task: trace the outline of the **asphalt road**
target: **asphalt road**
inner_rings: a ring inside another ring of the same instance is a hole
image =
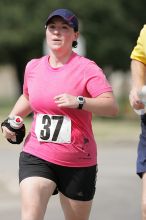
[[[99,171],[97,181],[97,188],[92,210],[90,220],[131,220],[140,220],[140,205],[141,183],[140,179],[136,176],[135,171],[136,149],[136,140],[132,141],[118,139],[117,141],[111,141],[109,144],[107,141],[103,141],[102,145],[99,149]],[[13,146],[3,141],[0,148],[0,220],[20,220],[20,212],[19,189],[17,176],[18,168],[18,161],[19,153],[21,148],[17,146]],[[63,214],[59,202],[58,196],[53,196],[49,202],[45,220],[49,219],[56,220],[63,220]]]

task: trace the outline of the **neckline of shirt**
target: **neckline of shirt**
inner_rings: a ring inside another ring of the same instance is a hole
[[[51,66],[49,62],[48,63],[49,55],[46,55],[45,59],[47,68],[51,69],[51,70],[56,72],[57,71],[64,70],[62,69],[66,68],[67,65],[70,65],[72,59],[76,56],[78,55],[74,52],[73,52],[68,60],[63,66],[55,68]]]

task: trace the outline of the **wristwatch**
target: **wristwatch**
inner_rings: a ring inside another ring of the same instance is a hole
[[[77,96],[77,98],[76,98],[79,105],[78,104],[78,109],[82,109],[85,102],[85,98],[82,96]]]

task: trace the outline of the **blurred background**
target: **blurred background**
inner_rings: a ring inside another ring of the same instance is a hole
[[[94,118],[94,130],[97,141],[101,146],[100,153],[101,170],[99,174],[100,178],[98,183],[96,200],[91,218],[91,220],[95,220],[94,213],[101,218],[98,219],[127,220],[131,219],[135,220],[140,219],[140,203],[141,183],[135,173],[135,169],[137,145],[140,129],[138,116],[134,113],[129,104],[128,96],[131,84],[130,69],[130,55],[135,44],[140,31],[146,21],[146,15],[145,11],[146,5],[146,0],[136,0],[132,1],[122,0],[84,0],[80,1],[76,0],[12,0],[1,0],[0,3],[0,121],[4,120],[18,97],[22,93],[23,78],[25,66],[30,59],[40,57],[48,52],[45,40],[45,22],[49,13],[57,8],[68,8],[75,12],[80,22],[80,36],[76,52],[95,61],[104,71],[113,88],[116,97],[120,107],[120,114],[114,119]],[[22,149],[17,146],[12,146],[4,140],[0,133],[0,219],[4,220],[13,219],[19,219],[19,192],[17,176],[17,171],[19,152]],[[31,118],[27,118],[26,124],[29,129]],[[56,209],[52,209],[53,214]],[[51,218],[55,220],[55,215]]]
[[[80,22],[80,37],[77,52],[95,61],[104,71],[106,75],[111,82],[116,96],[120,104],[120,116],[126,116],[131,117],[132,112],[127,101],[130,84],[129,74],[130,60],[130,54],[134,46],[135,46],[138,35],[146,20],[145,8],[146,4],[146,0],[137,0],[133,1],[121,0],[109,0],[108,2],[103,0],[86,0],[82,1],[72,0],[45,0],[41,1],[37,0],[12,0],[1,0],[0,3],[0,101],[1,105],[11,101],[13,103],[22,90],[23,77],[25,65],[30,59],[39,57],[48,52],[47,51],[45,40],[45,30],[44,25],[49,13],[56,8],[67,8],[73,10],[78,17]]]

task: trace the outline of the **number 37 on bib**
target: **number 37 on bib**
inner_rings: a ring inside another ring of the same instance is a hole
[[[41,114],[37,114],[36,121],[35,131],[38,141],[42,142],[46,142],[63,143],[70,143],[71,141],[71,121],[69,117],[62,115],[55,115]]]

